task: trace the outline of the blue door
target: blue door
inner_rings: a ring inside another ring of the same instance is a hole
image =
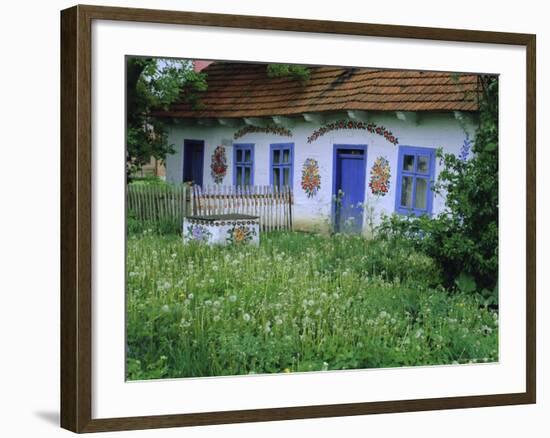
[[[204,145],[204,141],[200,140],[184,140],[183,178],[183,182],[190,182],[197,185],[202,186],[203,182]]]
[[[334,201],[334,221],[335,231],[340,232],[358,233],[362,231],[365,191],[366,146],[348,145],[335,145],[334,156],[334,183],[333,187]]]

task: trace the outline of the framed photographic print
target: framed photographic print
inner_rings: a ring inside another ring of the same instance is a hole
[[[535,403],[535,35],[88,6],[76,6],[61,12],[62,203],[61,374],[61,427],[77,432],[137,429]]]

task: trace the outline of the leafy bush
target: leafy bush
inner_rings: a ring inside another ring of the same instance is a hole
[[[167,185],[168,183],[164,180],[157,176],[147,176],[143,177],[133,177],[131,178],[131,182],[128,184],[135,185]]]
[[[311,73],[309,68],[305,66],[285,64],[269,64],[267,67],[267,71],[268,77],[272,78],[285,77],[289,77],[302,83],[302,84],[306,83],[309,79]]]
[[[444,167],[434,188],[436,192],[446,196],[446,210],[435,218],[398,216],[386,217],[379,229],[380,235],[396,239],[404,239],[412,242],[415,248],[433,258],[441,268],[446,286],[469,292],[473,290],[482,291],[490,303],[496,302],[496,291],[498,276],[498,78],[488,77],[483,80],[484,97],[480,103],[480,122],[472,151],[474,155],[468,160],[438,151],[438,157],[444,162]]]

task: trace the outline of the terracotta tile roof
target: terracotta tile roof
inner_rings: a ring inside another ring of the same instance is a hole
[[[309,81],[304,84],[290,78],[268,78],[265,64],[215,62],[203,70],[207,75],[208,90],[200,97],[201,109],[194,109],[183,101],[173,105],[166,111],[155,111],[155,115],[160,116],[184,118],[213,117],[233,118],[238,117],[254,117],[348,110],[385,111],[478,111],[478,76],[474,74],[458,74],[423,71],[398,71],[361,68],[312,67]]]

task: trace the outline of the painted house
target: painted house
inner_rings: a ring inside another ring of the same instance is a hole
[[[434,193],[431,186],[442,168],[435,151],[440,148],[467,160],[478,121],[479,79],[477,75],[419,71],[397,71],[360,68],[312,67],[310,79],[304,83],[292,78],[269,78],[264,64],[214,62],[206,67],[208,90],[201,96],[199,108],[181,102],[155,114],[170,121],[169,140],[176,150],[166,160],[166,180],[174,183],[191,182],[201,185],[261,185],[292,186],[294,195],[293,222],[295,229],[325,229],[332,225],[338,230],[366,231],[385,213],[437,215],[444,208],[445,198]]]

